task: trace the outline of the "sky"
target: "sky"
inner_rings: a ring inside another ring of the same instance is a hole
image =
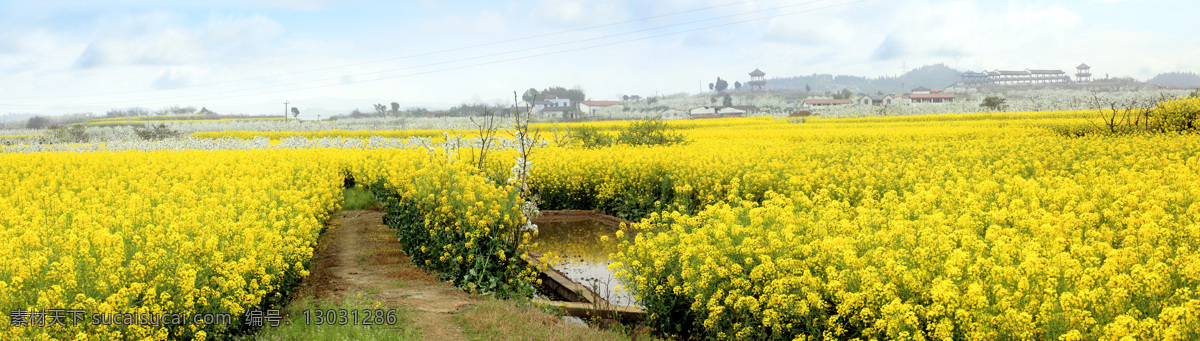
[[[302,118],[373,110],[373,104],[397,102],[403,107],[444,108],[464,103],[511,104],[514,92],[557,86],[582,88],[592,100],[613,100],[625,95],[653,96],[705,90],[717,78],[745,82],[756,67],[772,78],[824,73],[890,77],[922,65],[941,63],[960,70],[1059,69],[1073,73],[1076,65],[1087,62],[1095,75],[1128,76],[1143,80],[1162,72],[1200,71],[1200,22],[1193,2],[1181,0],[972,1],[900,0],[708,0],[354,1],[295,0],[125,1],[0,1],[0,114],[57,114],[91,112],[100,115],[113,108],[141,107],[156,109],[173,105],[203,107],[222,114],[278,114],[288,105],[300,108]]]

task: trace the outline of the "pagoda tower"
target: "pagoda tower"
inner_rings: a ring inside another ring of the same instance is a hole
[[[751,80],[747,84],[751,91],[765,91],[765,87],[766,83],[764,78],[766,73],[756,68],[755,70],[749,73]]]
[[[1090,82],[1092,74],[1090,72],[1090,67],[1086,63],[1077,66],[1077,74],[1076,72],[1077,82],[1081,83],[1086,82]]]

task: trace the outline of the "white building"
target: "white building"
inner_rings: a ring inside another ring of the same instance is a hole
[[[544,99],[544,101],[550,104],[546,106],[559,107],[570,107],[571,103],[570,99],[566,98],[559,98],[556,96],[551,96]]]
[[[894,103],[898,103],[896,95],[889,94],[881,97],[875,96],[861,96],[855,100],[855,103],[863,105],[890,105]]]
[[[618,101],[580,101],[579,104],[580,109],[586,116],[596,116],[598,111],[604,109],[620,110],[624,108],[623,103]]]

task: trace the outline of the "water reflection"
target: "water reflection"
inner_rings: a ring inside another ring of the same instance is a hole
[[[574,281],[588,287],[615,305],[635,305],[632,296],[620,288],[621,282],[615,278],[614,273],[607,268],[610,263],[609,254],[617,251],[617,242],[615,236],[617,228],[589,219],[581,218],[577,220],[538,222],[539,231],[535,240],[539,246],[532,251],[548,256],[549,265]]]

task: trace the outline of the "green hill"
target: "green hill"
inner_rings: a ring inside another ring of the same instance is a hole
[[[960,81],[962,72],[948,67],[943,64],[935,64],[920,67],[912,70],[899,77],[881,77],[873,78],[845,75],[817,74],[806,76],[775,78],[767,79],[767,88],[771,90],[795,91],[804,89],[806,85],[811,88],[811,92],[837,91],[848,89],[855,93],[863,93],[874,94],[879,92],[896,94],[905,93],[914,88],[923,87],[934,89],[942,89]]]
[[[1200,75],[1189,72],[1172,72],[1160,74],[1147,81],[1147,83],[1156,85],[1183,88],[1200,88]]]

